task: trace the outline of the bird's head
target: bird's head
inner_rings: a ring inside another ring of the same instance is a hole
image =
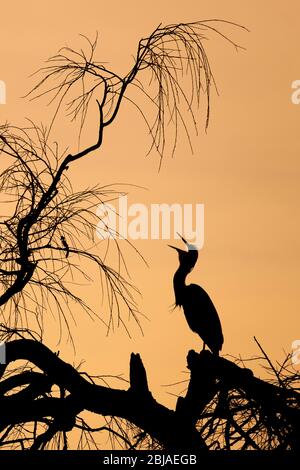
[[[170,247],[176,250],[178,254],[180,266],[184,267],[189,271],[191,271],[194,267],[197,261],[198,257],[198,250],[194,245],[190,244],[180,235],[181,238],[183,242],[184,242],[188,249],[188,251],[180,249],[171,245],[167,245]]]

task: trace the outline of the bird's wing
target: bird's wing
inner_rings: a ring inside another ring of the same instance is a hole
[[[213,337],[213,341],[217,349],[221,349],[223,342],[223,337],[221,323],[215,307],[210,297],[204,289],[198,285],[194,284],[186,286],[186,292],[185,301],[183,306],[187,321],[190,327],[194,332],[198,333],[207,345],[211,347],[211,340]]]

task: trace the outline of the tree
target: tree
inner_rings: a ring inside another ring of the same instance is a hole
[[[204,34],[214,33],[239,48],[216,27],[225,23],[216,20],[157,27],[149,37],[140,40],[132,69],[123,78],[94,59],[97,39],[93,42],[87,39],[88,52],[64,48],[39,71],[43,75],[29,94],[34,99],[48,94],[57,105],[48,129],[31,122],[25,129],[5,123],[0,129],[1,154],[9,161],[1,176],[0,188],[9,213],[0,220],[1,251],[0,262],[1,295],[0,300],[2,318],[1,339],[6,345],[6,363],[0,366],[0,447],[28,449],[69,448],[68,435],[77,435],[78,449],[97,448],[95,434],[108,433],[112,445],[131,449],[256,449],[295,448],[299,441],[299,395],[297,391],[298,375],[288,369],[288,359],[277,371],[266,354],[265,357],[277,380],[264,381],[255,377],[249,369],[206,351],[188,353],[187,361],[190,377],[185,396],[178,397],[175,411],[166,408],[154,399],[148,387],[146,372],[140,354],[132,354],[130,361],[130,381],[127,389],[111,388],[96,378],[81,372],[65,362],[44,344],[45,312],[55,304],[59,326],[66,328],[70,336],[69,316],[72,312],[71,303],[81,306],[89,315],[97,315],[69,286],[70,278],[89,275],[77,262],[81,259],[94,263],[103,275],[108,302],[108,319],[100,318],[109,330],[114,322],[125,325],[124,310],[140,325],[141,316],[134,299],[135,288],[119,270],[108,265],[97,249],[89,250],[87,241],[94,242],[96,221],[95,210],[98,203],[116,196],[112,187],[97,187],[75,192],[67,175],[69,167],[101,147],[106,127],[112,125],[124,100],[129,100],[140,112],[149,130],[153,150],[162,158],[167,151],[175,153],[179,132],[185,132],[190,143],[190,123],[197,129],[196,113],[202,94],[206,97],[206,127],[209,120],[211,87],[215,82],[203,44]],[[94,143],[75,153],[60,152],[58,145],[51,146],[48,138],[65,103],[72,120],[79,119],[79,139],[82,134],[91,103],[96,103],[98,110],[98,134]],[[145,114],[136,94],[131,98],[129,90],[137,91],[152,104],[154,115],[152,124]],[[88,423],[87,411],[103,416],[103,425],[93,429]],[[180,80],[185,73],[190,80],[190,89],[186,90]],[[151,74],[150,86],[146,87],[141,76],[147,72]],[[169,131],[168,122],[173,126],[171,136]],[[189,110],[187,119],[183,109]],[[119,250],[120,261],[125,262]]]

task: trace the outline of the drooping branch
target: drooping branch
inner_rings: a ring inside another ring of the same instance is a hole
[[[180,127],[186,135],[191,147],[190,126],[197,130],[197,120],[196,113],[199,107],[202,93],[206,100],[206,128],[209,120],[211,88],[214,84],[214,79],[204,44],[208,34],[220,37],[238,50],[240,46],[223,33],[221,27],[229,25],[233,28],[247,29],[234,23],[220,20],[206,20],[189,23],[181,23],[164,26],[160,25],[148,36],[139,41],[133,65],[125,75],[121,76],[95,59],[98,37],[93,41],[83,36],[88,47],[78,51],[66,46],[47,61],[47,65],[37,71],[43,76],[28,94],[33,100],[45,95],[51,97],[50,102],[57,102],[50,130],[62,105],[66,105],[67,110],[73,121],[80,116],[80,133],[81,133],[93,96],[102,96],[101,104],[103,128],[113,123],[124,100],[128,100],[138,109],[146,124],[152,141],[150,151],[154,148],[162,159],[167,145],[167,133],[173,128],[171,150],[172,156],[176,149]],[[137,98],[129,95],[129,89],[135,89],[148,101],[155,117],[152,122],[144,112]],[[79,84],[82,89],[82,93],[73,97],[72,92]],[[146,71],[151,75],[148,84],[141,77]],[[184,75],[188,78],[189,87],[183,81]]]
[[[85,156],[101,145],[102,139],[102,126],[100,121],[98,139],[96,144],[76,154],[66,156],[60,155],[58,148],[52,148],[48,145],[44,129],[36,126],[32,122],[32,127],[20,129],[7,124],[0,127],[0,151],[12,158],[12,163],[0,174],[0,191],[9,201],[9,215],[0,216],[0,310],[7,325],[26,324],[29,317],[37,320],[38,329],[43,329],[44,310],[56,304],[60,324],[65,324],[71,337],[68,319],[60,305],[69,300],[73,301],[87,313],[101,319],[108,329],[115,323],[122,324],[126,327],[121,312],[121,304],[139,324],[138,311],[134,296],[138,291],[126,277],[126,263],[120,251],[117,238],[113,241],[119,256],[119,265],[117,270],[107,264],[106,246],[103,257],[97,252],[99,242],[96,229],[99,218],[97,214],[98,206],[114,199],[125,192],[118,191],[112,186],[98,186],[75,192],[67,176],[69,165],[76,160]],[[73,282],[91,281],[87,271],[78,265],[78,257],[83,258],[98,267],[100,276],[105,278],[103,285],[108,301],[112,310],[108,319],[100,317],[70,286]],[[34,330],[37,325],[29,324]],[[97,249],[89,249],[90,245]]]

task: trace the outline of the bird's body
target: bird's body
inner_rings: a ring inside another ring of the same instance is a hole
[[[196,263],[198,256],[198,252],[193,248],[187,252],[176,248],[179,254],[180,265],[174,276],[173,281],[175,296],[175,305],[183,308],[184,314],[188,324],[191,330],[199,335],[203,341],[205,347],[206,344],[212,352],[217,355],[222,348],[223,342],[223,337],[221,323],[217,312],[211,299],[204,289],[198,285],[194,284],[186,285],[185,281],[188,274],[193,268]]]
[[[222,349],[223,337],[221,325],[218,314],[211,299],[204,289],[195,284],[186,285],[186,298],[182,305],[187,322],[191,330],[199,335],[203,341],[213,353],[218,355],[220,350]]]

